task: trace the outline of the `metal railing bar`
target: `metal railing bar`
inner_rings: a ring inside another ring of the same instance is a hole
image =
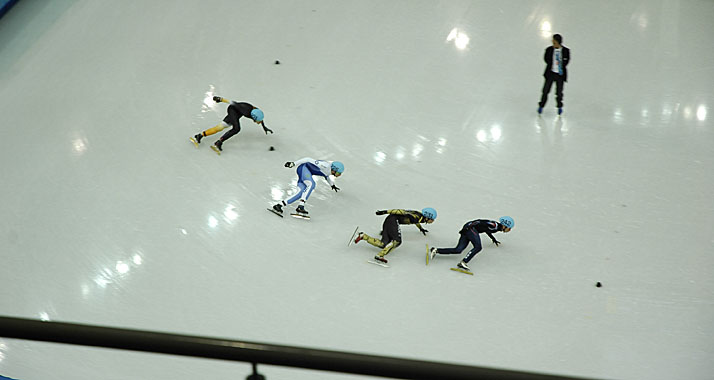
[[[427,380],[560,380],[576,378],[463,365],[316,349],[196,336],[58,322],[46,322],[22,318],[0,316],[0,336],[10,338],[156,353],[291,367],[402,379]]]

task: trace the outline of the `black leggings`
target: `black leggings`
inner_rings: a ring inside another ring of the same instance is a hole
[[[558,108],[563,108],[563,93],[564,81],[563,76],[552,72],[548,72],[545,76],[545,81],[543,86],[541,99],[539,103],[539,107],[544,107],[547,101],[547,98],[552,86],[553,82],[557,83],[556,84],[556,104]]]
[[[228,125],[232,126],[232,128],[222,136],[221,136],[220,140],[224,141],[230,138],[236,134],[240,132],[241,128],[240,124],[239,119],[242,116],[236,106],[230,105],[227,110],[228,114],[223,120]]]
[[[464,262],[468,263],[477,253],[481,251],[482,247],[480,236],[473,229],[467,228],[460,233],[460,237],[456,248],[440,248],[436,251],[440,254],[459,254],[467,247],[469,243],[472,243],[474,247],[469,251],[467,255],[463,260]]]
[[[383,242],[385,246],[392,241],[397,241],[397,245],[400,245],[402,241],[400,227],[398,221],[398,217],[395,215],[388,215],[383,224],[382,231],[381,235],[382,235],[381,241]]]

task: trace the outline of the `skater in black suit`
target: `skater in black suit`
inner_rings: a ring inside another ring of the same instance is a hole
[[[564,84],[567,80],[567,66],[570,60],[570,49],[562,45],[562,36],[559,34],[554,34],[552,41],[552,45],[545,49],[544,59],[546,63],[546,68],[544,73],[545,81],[542,91],[542,95],[539,104],[538,113],[541,114],[544,107],[553,82],[556,84],[556,99],[558,111],[558,115],[562,114],[563,102],[563,90]]]
[[[263,111],[249,103],[232,101],[218,96],[214,96],[213,100],[218,103],[228,103],[227,115],[222,122],[214,127],[201,132],[189,139],[198,147],[204,137],[212,135],[232,126],[232,128],[217,140],[212,147],[218,154],[223,150],[222,146],[224,142],[242,130],[239,120],[242,117],[250,118],[257,124],[261,125],[266,135],[274,132],[265,126],[264,119],[264,115]]]
[[[497,232],[510,232],[514,225],[514,219],[508,216],[503,216],[497,221],[485,219],[477,219],[465,223],[459,232],[460,237],[456,247],[452,248],[431,248],[429,254],[432,261],[437,254],[448,255],[455,254],[459,254],[471,243],[473,247],[462,261],[458,263],[457,268],[466,271],[471,271],[467,264],[476,254],[482,250],[481,240],[479,234],[485,232],[496,246],[501,243],[492,235]]]

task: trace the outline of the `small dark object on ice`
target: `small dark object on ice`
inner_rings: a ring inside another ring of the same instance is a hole
[[[596,285],[596,287],[602,287],[602,286],[601,282],[597,282]]]
[[[276,149],[272,146],[270,146],[269,149],[269,151],[273,151]]]
[[[279,59],[278,61],[277,59],[275,62],[276,65],[279,65],[280,63]]]

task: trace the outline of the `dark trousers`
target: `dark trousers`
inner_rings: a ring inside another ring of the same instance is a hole
[[[240,124],[233,126],[229,131],[222,135],[220,139],[221,141],[225,141],[229,139],[233,136],[240,132]]]
[[[395,215],[389,215],[383,223],[381,236],[381,240],[385,246],[391,242],[396,241],[399,246],[402,241],[400,227],[398,221],[398,217]]]
[[[230,139],[231,137],[240,132],[241,128],[239,120],[241,116],[239,111],[237,107],[233,105],[229,105],[227,112],[227,116],[222,120],[227,124],[231,125],[232,127],[230,130],[221,136],[220,140],[223,141]]]
[[[472,229],[468,228],[461,231],[459,240],[456,248],[438,248],[437,251],[438,254],[459,254],[467,247],[470,242],[474,247],[469,251],[467,255],[463,260],[464,262],[468,263],[477,253],[481,251],[482,247],[481,241],[478,233],[477,233]]]
[[[544,107],[546,103],[548,94],[554,81],[556,84],[556,100],[558,109],[563,107],[563,94],[564,80],[562,75],[549,71],[545,76],[545,82],[542,90],[542,94],[541,99],[539,103],[539,107]]]

